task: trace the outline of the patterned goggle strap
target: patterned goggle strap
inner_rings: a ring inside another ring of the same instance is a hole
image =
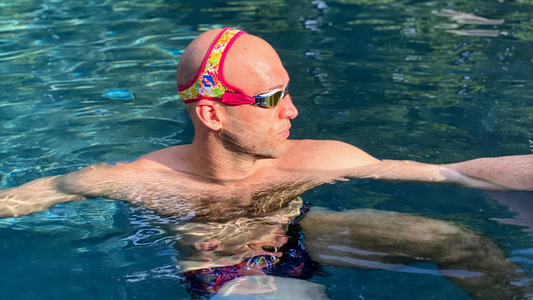
[[[193,81],[186,85],[178,88],[181,99],[186,103],[194,102],[203,99],[222,101],[222,97],[226,91],[235,91],[227,85],[222,75],[222,68],[227,52],[237,36],[246,32],[231,28],[226,28],[220,32],[215,41],[211,46],[196,77]]]

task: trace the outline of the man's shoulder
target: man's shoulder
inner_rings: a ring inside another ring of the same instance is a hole
[[[287,140],[288,146],[288,153],[298,153],[299,155],[307,153],[314,155],[317,154],[329,154],[332,150],[337,151],[352,151],[355,149],[359,149],[354,146],[344,142],[333,140],[316,140],[306,139],[304,140]]]
[[[175,169],[177,163],[182,160],[179,158],[182,157],[186,149],[190,145],[179,145],[162,149],[148,153],[142,156],[136,160],[128,164],[128,167],[132,168],[151,169]]]
[[[310,168],[331,168],[352,167],[364,165],[379,161],[360,149],[354,146],[344,142],[332,140],[287,140],[288,146],[287,151],[283,157],[281,163],[287,166]]]
[[[291,140],[287,140],[288,145],[291,146],[302,147],[306,147],[310,146],[315,148],[316,147],[325,147],[333,145],[350,145],[348,144],[340,141],[332,140],[323,140],[305,139],[299,140],[289,139]]]

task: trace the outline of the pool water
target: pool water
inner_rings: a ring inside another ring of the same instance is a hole
[[[191,142],[194,133],[175,87],[175,68],[185,47],[202,31],[231,25],[268,40],[278,52],[291,77],[291,95],[300,113],[293,123],[291,138],[334,139],[354,144],[376,157],[436,163],[446,163],[487,156],[533,153],[533,52],[533,1],[499,1],[285,0],[266,1],[174,0],[69,0],[3,0],[0,6],[0,188],[13,187],[40,177],[61,174],[98,162],[130,161],[150,151]],[[57,206],[47,211],[24,217],[0,220],[0,296],[5,299],[189,299],[174,263],[182,258],[177,246],[179,238],[165,230],[168,220],[150,211],[106,198]],[[445,186],[354,180],[316,188],[302,195],[305,200],[333,210],[368,208],[414,214],[454,222],[490,237],[529,274],[533,270],[532,193],[521,193],[509,201],[504,194],[490,195],[482,191]],[[330,299],[473,299],[442,276],[401,272],[327,267],[331,277],[314,277],[311,281],[323,284]]]

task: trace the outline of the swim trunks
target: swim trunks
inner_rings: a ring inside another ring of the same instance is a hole
[[[277,258],[267,255],[255,256],[243,261],[238,264],[230,266],[212,267],[213,268],[191,270],[184,272],[181,276],[181,281],[187,289],[192,299],[208,299],[218,291],[226,282],[244,276],[241,271],[246,268],[259,263],[267,265],[262,269],[263,273],[270,276],[287,277],[302,279],[310,279],[315,273],[324,275],[320,269],[320,265],[312,260],[305,249],[303,242],[304,237],[298,221],[302,219],[311,207],[310,203],[304,202],[300,210],[300,214],[292,220],[288,227],[286,234],[289,238],[287,242],[278,251],[283,253],[281,257]]]

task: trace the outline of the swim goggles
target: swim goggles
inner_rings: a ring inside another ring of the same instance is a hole
[[[277,106],[281,100],[285,98],[285,96],[289,94],[288,85],[286,85],[285,89],[281,90],[277,89],[268,93],[262,94],[255,96],[251,96],[238,92],[226,91],[222,97],[222,102],[226,102],[228,100],[232,100],[237,101],[243,103],[247,103],[266,108],[272,108]],[[232,98],[234,99],[227,99]]]
[[[224,28],[217,36],[210,47],[196,76],[192,81],[185,85],[178,87],[179,94],[184,103],[189,103],[199,101],[202,99],[217,101],[230,105],[254,104],[255,105],[268,108],[275,107],[288,93],[288,86],[283,90],[276,90],[268,93],[255,96],[249,96],[241,89],[228,83],[223,75],[223,68],[228,51],[237,38],[246,32],[231,28]]]

